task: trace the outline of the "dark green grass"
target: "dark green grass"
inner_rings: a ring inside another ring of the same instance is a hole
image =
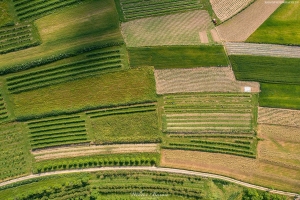
[[[247,40],[247,42],[264,43],[287,44],[300,45],[300,14],[299,16],[300,10],[300,4],[298,1],[288,0],[283,4],[269,17],[269,19],[264,22]]]
[[[146,66],[153,66],[157,69],[178,68],[190,68],[208,66],[227,66],[228,64],[223,47],[224,46],[166,46],[162,47],[153,47],[133,48],[129,48],[130,65],[133,67]]]
[[[300,111],[300,85],[293,85],[273,84],[268,84],[262,83],[261,86],[261,91],[259,99],[259,105],[265,107],[290,108],[288,109],[299,109]]]
[[[300,84],[300,59],[294,58],[267,57],[259,56],[241,56],[233,55],[229,56],[235,75],[238,80],[248,80],[269,83],[297,84]]]

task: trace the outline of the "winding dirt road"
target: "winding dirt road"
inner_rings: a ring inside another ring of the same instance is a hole
[[[105,171],[112,170],[145,170],[159,172],[164,172],[181,174],[197,176],[219,179],[238,184],[245,187],[252,188],[264,191],[268,191],[272,193],[289,196],[294,197],[300,197],[300,194],[299,194],[288,192],[278,190],[274,190],[269,188],[259,186],[236,180],[228,177],[207,173],[198,172],[186,170],[170,168],[150,167],[103,167],[101,168],[91,168],[81,169],[69,170],[59,171],[49,172],[38,174],[34,174],[15,179],[7,181],[0,183],[0,187],[3,186],[21,181],[27,180],[40,177],[47,176],[62,174],[72,173],[89,172]]]

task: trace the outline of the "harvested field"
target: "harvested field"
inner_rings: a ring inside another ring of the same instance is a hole
[[[205,44],[209,43],[209,38],[208,40],[207,32],[205,31],[203,31],[199,33],[200,41]]]
[[[263,22],[282,4],[280,3],[268,3],[267,4],[265,0],[257,0],[246,9],[231,19],[227,21],[219,26],[217,28],[222,40],[225,41],[234,41],[238,42],[245,41]]]
[[[207,68],[203,67],[204,68],[184,69],[177,69],[159,70],[155,70],[156,90],[158,94],[176,93],[191,92],[244,92],[244,87],[251,87],[251,92],[260,92],[259,83],[253,82],[248,82],[236,81],[234,75],[233,71],[228,67],[211,67]]]
[[[285,109],[275,108],[259,107],[258,110],[258,123],[263,124],[270,124],[288,126],[293,126],[300,127],[300,110],[295,110]]]
[[[128,47],[150,46],[167,45],[197,45],[201,44],[199,37],[199,32],[209,30],[214,27],[210,19],[208,12],[203,10],[197,10],[199,11],[194,11],[170,15],[164,16],[154,17],[130,21],[122,24],[122,33],[125,41]]]
[[[46,149],[34,151],[32,151],[32,153],[37,161],[49,160],[54,159],[63,158],[76,157],[93,155],[97,154],[113,154],[124,153],[147,152],[157,152],[158,150],[158,145],[156,144],[117,144],[115,145],[99,145],[81,146],[83,145],[78,146],[74,146],[55,148]]]
[[[221,42],[221,40],[218,33],[215,28],[210,31],[211,33],[212,39],[213,37],[214,42],[219,43]]]
[[[246,7],[254,0],[210,0],[210,2],[214,11],[218,18],[222,21],[224,21],[228,19],[233,16]]]
[[[229,42],[225,44],[227,51],[229,55],[244,55],[265,56],[284,57],[289,58],[300,58],[300,47],[298,46],[286,46],[282,45],[266,44],[245,43],[233,43]]]

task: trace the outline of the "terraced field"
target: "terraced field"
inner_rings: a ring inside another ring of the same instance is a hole
[[[259,92],[259,84],[254,82],[246,82],[236,81],[234,75],[233,71],[228,67],[202,67],[204,68],[184,69],[173,69],[155,70],[156,86],[156,90],[158,94],[178,93],[191,92],[243,92],[246,87],[251,87],[251,92]]]
[[[80,116],[68,116],[62,117],[50,118],[39,120],[31,121],[27,122],[28,128],[29,128],[30,138],[32,149],[35,149],[62,145],[89,142],[86,133],[86,129],[85,120],[81,119]]]
[[[99,48],[79,56],[84,57],[79,61],[67,62],[67,64],[60,64],[52,63],[49,67],[46,65],[44,65],[41,70],[40,68],[10,76],[6,80],[8,90],[12,93],[18,93],[26,91],[32,90],[67,81],[94,75],[101,73],[113,72],[122,69],[127,68],[126,57],[127,57],[125,47],[117,46],[113,46],[111,47],[107,47]]]
[[[33,24],[23,23],[25,24],[15,25],[17,26],[6,27],[0,28],[0,54],[3,54],[24,49],[31,47],[36,46],[40,44],[40,41],[38,36],[37,31]]]
[[[244,55],[263,56],[276,57],[295,58],[300,58],[300,47],[296,46],[286,46],[282,45],[266,44],[245,43],[234,43],[229,42],[225,43],[226,48],[229,55]]]
[[[203,5],[202,1],[192,0],[174,0],[176,1],[166,0],[159,1],[152,0],[146,1],[140,0],[136,1],[120,0],[115,0],[119,13],[120,19],[123,21],[127,21],[141,18],[154,17],[152,16],[166,15],[179,12],[183,12],[193,10],[203,9],[204,5]]]
[[[202,43],[199,36],[199,32],[210,30],[214,28],[213,24],[209,15],[207,11],[203,10],[196,10],[198,11],[193,11],[169,15],[163,16],[146,18],[132,21],[121,24],[122,33],[127,46],[130,47],[150,46],[173,45],[199,45]]]
[[[291,126],[300,127],[300,112],[299,110],[295,110],[285,109],[275,108],[259,107],[258,110],[258,123],[263,124],[270,124],[286,126]]]
[[[230,18],[239,12],[250,4],[254,0],[210,0],[210,2],[214,11],[218,18],[222,21],[224,21]]]

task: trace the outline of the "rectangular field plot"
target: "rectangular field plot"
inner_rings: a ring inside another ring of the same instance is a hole
[[[126,60],[127,54],[125,46],[113,45],[109,45],[106,47],[99,47],[95,49],[79,55],[73,58],[69,59],[63,59],[58,62],[54,62],[48,65],[43,65],[37,69],[21,72],[16,75],[11,76],[6,79],[8,90],[12,93],[20,93],[26,91],[32,90],[68,81],[89,76],[93,76],[97,74],[104,73],[112,72],[126,68],[127,68]]]
[[[30,47],[39,45],[40,43],[39,39],[34,26],[31,24],[22,24],[20,25],[12,26],[8,27],[0,28],[0,54],[3,54],[28,48]]]
[[[143,18],[162,15],[166,15],[178,12],[182,12],[192,10],[200,9],[204,9],[204,5],[202,1],[196,0],[160,0],[162,1],[151,0],[147,1],[141,0],[134,1],[130,0],[115,0],[120,17],[121,21],[127,21],[135,19]]]
[[[50,118],[34,121],[30,121],[27,123],[29,130],[32,149],[42,148],[47,147],[63,145],[69,144],[84,143],[89,142],[87,138],[85,121],[79,116],[59,116],[61,117]]]
[[[158,121],[156,109],[156,103],[146,103],[142,104],[135,104],[127,106],[121,106],[102,109],[98,110],[94,110],[86,113],[90,118],[91,134],[95,143],[100,144],[123,143],[157,143],[161,141],[161,136],[158,130]]]

